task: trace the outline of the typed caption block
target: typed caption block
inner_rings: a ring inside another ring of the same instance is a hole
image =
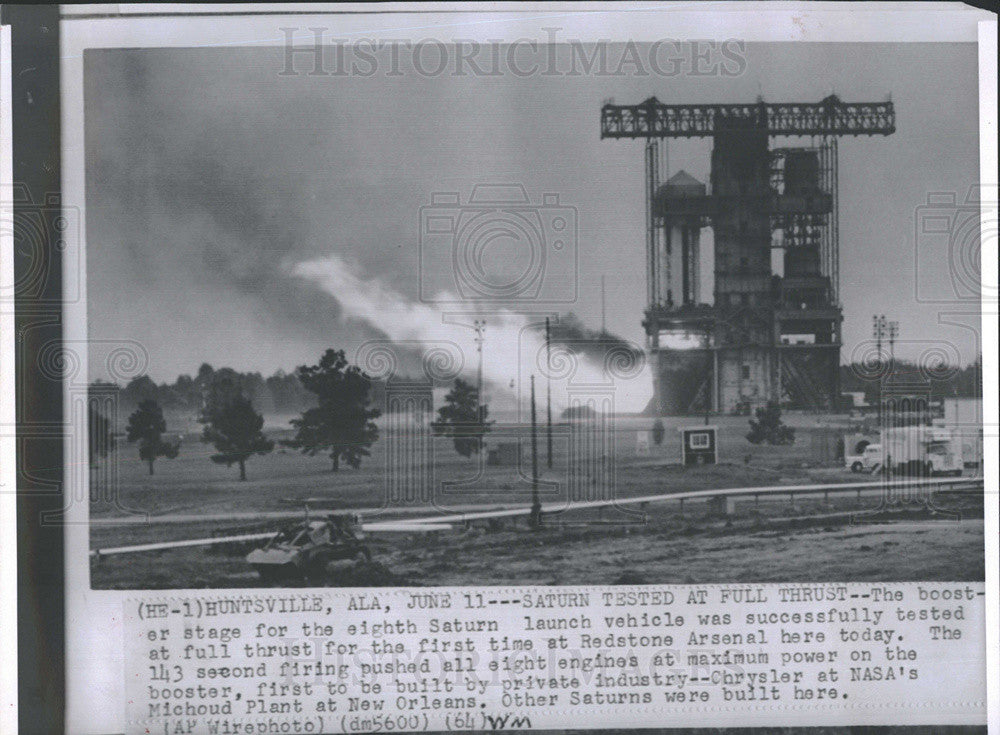
[[[248,735],[298,733],[589,728],[788,723],[841,724],[971,724],[985,721],[984,585],[980,583],[909,583],[901,584],[690,585],[665,587],[286,590],[134,597],[125,601],[126,714],[129,733]]]

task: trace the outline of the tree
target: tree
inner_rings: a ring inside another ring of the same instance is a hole
[[[769,401],[766,407],[757,408],[755,412],[756,420],[750,419],[751,430],[746,436],[747,440],[755,445],[765,442],[772,445],[784,445],[793,444],[795,440],[795,430],[783,424],[781,420],[781,411],[777,401]]]
[[[243,388],[242,375],[231,368],[224,367],[207,375],[199,370],[199,381],[204,380],[202,384],[202,409],[200,421],[208,424],[208,415],[210,411],[220,408],[240,397],[248,397]]]
[[[123,406],[131,408],[137,407],[144,401],[158,401],[159,397],[159,389],[152,379],[145,375],[141,375],[133,379],[122,388],[119,395]]]
[[[202,435],[202,441],[212,444],[218,452],[209,458],[214,462],[231,466],[237,464],[240,470],[240,481],[246,481],[245,463],[254,454],[265,455],[274,448],[274,442],[263,435],[262,429],[264,421],[263,416],[255,411],[249,398],[239,392],[233,394],[222,391],[215,395],[215,400],[209,400],[203,413],[202,419],[205,424]]]
[[[158,457],[177,458],[179,451],[179,444],[172,444],[162,441],[162,435],[166,430],[166,423],[160,407],[154,400],[147,399],[140,402],[136,410],[130,415],[126,429],[126,437],[128,442],[139,442],[139,458],[148,464],[149,475],[154,475],[154,462]]]
[[[658,418],[654,422],[652,429],[652,436],[654,443],[658,446],[662,444],[665,434],[665,428],[662,419]]]
[[[297,431],[295,438],[283,443],[311,456],[327,452],[332,462],[332,471],[338,472],[341,458],[355,470],[360,466],[362,458],[370,455],[369,447],[379,438],[379,430],[373,420],[381,415],[381,410],[369,408],[370,378],[357,366],[349,365],[344,352],[327,349],[317,365],[297,367],[296,374],[303,387],[316,396],[318,405],[305,410],[300,417],[290,422]]]
[[[474,453],[481,452],[484,435],[489,432],[494,421],[487,421],[488,406],[479,404],[478,390],[470,384],[457,378],[451,390],[445,397],[445,404],[438,409],[438,419],[430,424],[435,436],[452,436],[456,451],[463,457],[469,457]]]
[[[214,374],[214,369],[209,363],[202,363],[199,367],[196,379],[195,379],[198,384],[202,386],[206,386],[209,385]]]

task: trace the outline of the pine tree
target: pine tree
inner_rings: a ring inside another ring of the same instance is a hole
[[[755,412],[756,420],[750,419],[751,430],[746,436],[747,440],[755,445],[765,442],[772,445],[789,445],[795,442],[795,433],[794,429],[785,425],[781,419],[781,411],[777,401],[770,401],[765,407],[757,408]]]
[[[463,457],[469,457],[474,453],[479,453],[483,446],[483,438],[491,429],[493,421],[487,421],[488,413],[488,405],[480,405],[478,390],[470,384],[457,378],[451,390],[445,397],[445,404],[438,409],[438,419],[431,423],[432,430],[436,436],[452,436],[456,451]]]
[[[654,422],[652,429],[652,437],[654,442],[657,446],[661,445],[665,436],[665,427],[662,419],[658,418]]]
[[[370,455],[369,447],[379,438],[378,426],[372,421],[382,413],[379,409],[369,408],[371,380],[359,367],[348,364],[344,352],[327,349],[316,366],[299,366],[296,373],[303,387],[316,396],[318,405],[304,411],[300,417],[290,422],[297,431],[295,438],[284,443],[310,456],[327,452],[332,462],[332,471],[338,471],[341,458],[355,470],[360,466],[362,458]]]
[[[126,433],[128,443],[139,442],[139,457],[148,464],[149,475],[154,475],[154,462],[158,457],[177,458],[179,451],[179,444],[171,444],[162,441],[162,435],[166,430],[166,423],[160,407],[154,400],[148,399],[140,401],[137,409],[129,417]]]
[[[203,420],[206,424],[203,430],[202,441],[212,444],[218,452],[209,458],[214,462],[231,466],[236,463],[239,467],[241,482],[246,480],[246,461],[255,454],[262,455],[269,453],[274,448],[274,442],[266,437],[262,431],[264,420],[262,415],[256,412],[250,400],[240,392],[231,395],[223,391],[215,396],[215,400],[210,400],[203,413]]]

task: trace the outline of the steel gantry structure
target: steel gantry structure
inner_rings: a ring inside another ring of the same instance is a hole
[[[839,301],[838,136],[887,136],[896,131],[893,102],[851,103],[832,95],[816,103],[778,103],[667,105],[652,97],[636,105],[605,104],[601,111],[601,138],[645,140],[647,303],[644,324],[654,375],[653,413],[743,412],[772,400],[795,408],[830,409],[839,397],[839,359],[842,312]],[[709,186],[682,171],[668,177],[661,138],[712,138],[713,146]],[[701,268],[700,231],[707,226],[712,228],[714,244],[714,283],[712,304],[703,301],[699,275]],[[771,148],[774,137],[810,138],[807,144]],[[772,267],[772,249],[780,250],[780,270]]]

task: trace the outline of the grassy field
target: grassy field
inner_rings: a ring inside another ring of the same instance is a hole
[[[982,498],[946,500],[963,520],[950,520],[914,507],[889,515],[872,515],[878,496],[815,498],[740,504],[729,521],[710,516],[704,503],[692,503],[681,513],[676,504],[647,506],[644,519],[620,510],[550,515],[545,530],[530,533],[522,522],[428,534],[373,534],[368,538],[376,563],[329,581],[341,585],[411,585],[653,583],[763,581],[983,579]],[[273,516],[300,513],[306,501],[314,511],[357,509],[370,521],[399,515],[524,504],[530,501],[530,445],[524,430],[510,429],[488,442],[522,441],[522,466],[487,466],[479,460],[459,458],[446,439],[436,439],[417,463],[411,454],[392,453],[393,442],[383,436],[362,469],[331,472],[328,459],[281,451],[249,460],[247,482],[239,482],[236,469],[210,463],[208,446],[186,441],[177,460],[158,460],[152,477],[128,445],[108,461],[116,466],[118,482],[91,500],[91,548],[270,531],[286,522]],[[676,424],[668,425],[664,444],[643,457],[636,454],[635,431],[650,428],[649,419],[619,419],[607,459],[594,455],[578,481],[575,501],[719,488],[863,480],[823,456],[812,436],[824,431],[816,417],[797,416],[797,443],[789,447],[756,447],[745,441],[746,417],[720,418],[721,465],[681,468]],[[260,584],[243,559],[254,543],[166,550],[106,557],[91,566],[94,588],[243,587]],[[553,469],[546,469],[544,439],[540,444],[544,504],[568,501],[567,474],[571,462],[564,428],[557,428]],[[426,472],[437,492],[403,498],[399,478]],[[125,509],[152,515],[149,523],[131,516]],[[405,473],[389,459],[406,456]]]
[[[114,457],[100,460],[102,467],[92,473],[93,500],[90,510],[92,519],[104,520],[136,513],[214,513],[262,511],[301,506],[304,500],[315,499],[329,507],[360,508],[432,504],[445,509],[467,503],[518,503],[530,496],[530,445],[526,430],[499,428],[488,440],[488,445],[520,441],[522,448],[521,466],[488,467],[480,458],[465,459],[457,455],[446,438],[433,439],[428,452],[403,454],[393,448],[402,445],[385,436],[372,447],[372,454],[357,471],[346,467],[334,474],[326,457],[309,457],[280,447],[270,454],[251,458],[247,463],[248,481],[239,482],[237,469],[210,462],[211,448],[193,439],[183,442],[179,458],[157,460],[152,477],[133,446],[123,445]],[[617,492],[620,497],[716,487],[779,484],[783,482],[836,481],[858,480],[837,464],[815,459],[815,426],[801,426],[796,444],[786,447],[753,446],[744,439],[748,420],[740,417],[723,417],[720,438],[721,465],[695,473],[679,468],[680,448],[676,425],[701,421],[678,421],[668,425],[663,446],[652,446],[649,456],[636,456],[636,430],[650,428],[650,419],[617,419],[606,467],[614,476],[613,487],[602,485],[594,492]],[[544,435],[539,440],[541,480],[558,483],[565,494],[569,464],[568,426],[555,426],[553,469],[547,469]],[[436,487],[448,484],[433,497],[399,498],[399,475],[425,471]],[[113,463],[117,479],[106,483],[96,480]]]

